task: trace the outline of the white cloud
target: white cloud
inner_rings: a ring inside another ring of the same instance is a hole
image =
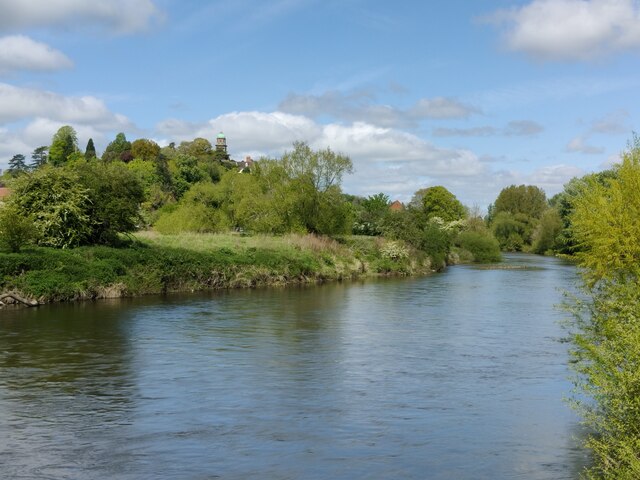
[[[4,124],[32,118],[39,117],[69,123],[90,124],[95,128],[102,130],[113,130],[131,128],[131,124],[126,117],[112,112],[108,109],[102,100],[92,96],[83,96],[79,97],[67,96],[48,91],[18,87],[4,83],[0,83],[0,124]]]
[[[573,139],[568,143],[566,147],[566,151],[570,152],[579,153],[590,155],[604,154],[604,148],[590,145],[587,144],[584,136],[578,136]]]
[[[640,48],[640,9],[636,0],[535,0],[527,5],[497,12],[491,18],[495,23],[506,25],[505,40],[507,47],[514,51],[519,51],[541,60],[586,60],[619,51]]]
[[[589,131],[590,133],[611,134],[619,134],[630,133],[631,129],[627,124],[629,117],[629,113],[623,109],[618,111],[612,112],[599,119],[594,121]]]
[[[85,0],[0,0],[0,30],[8,31],[34,27],[54,27],[68,29],[77,29],[88,28],[89,24],[102,27],[113,32],[123,34],[132,33],[145,30],[154,22],[162,19],[162,14],[152,0],[111,0],[107,1]]]
[[[457,118],[467,118],[471,115],[478,112],[478,110],[455,99],[442,97],[436,97],[432,99],[424,98],[418,101],[415,106],[408,111],[409,115],[415,118],[450,119]]]
[[[504,135],[509,136],[531,136],[536,135],[544,130],[544,127],[538,123],[530,120],[520,120],[518,121],[510,121],[504,130]]]
[[[434,136],[443,137],[450,137],[454,136],[463,137],[471,137],[506,136],[531,136],[536,135],[544,130],[542,126],[536,122],[528,120],[522,120],[518,121],[510,121],[505,128],[498,128],[490,126],[485,126],[466,128],[436,128],[433,132]]]
[[[280,104],[278,109],[284,112],[317,118],[323,116],[328,116],[334,119],[345,120],[351,122],[363,121],[383,127],[410,127],[425,119],[442,119],[467,118],[479,110],[452,98],[436,97],[431,99],[425,98],[418,100],[414,105],[407,109],[403,109],[389,105],[375,104],[375,97],[370,91],[362,90],[345,93],[333,90],[317,95],[289,94]]]
[[[35,41],[28,37],[23,35],[14,35],[0,38],[0,73],[7,73],[24,70],[33,71],[52,71],[69,68],[73,67],[73,62],[61,52],[43,43]]]

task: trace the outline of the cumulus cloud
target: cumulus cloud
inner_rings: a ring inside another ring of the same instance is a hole
[[[43,43],[35,41],[28,37],[23,35],[14,35],[0,38],[0,73],[7,73],[24,70],[31,71],[52,71],[69,68],[73,66],[73,62],[61,52]]]
[[[567,152],[580,153],[590,155],[604,154],[604,148],[591,145],[587,144],[585,137],[579,136],[574,138],[567,144],[566,149]]]
[[[116,33],[125,34],[146,30],[155,21],[162,20],[162,14],[152,0],[114,0],[106,1],[84,0],[0,0],[0,30],[8,31],[33,27],[51,27],[69,29],[75,29],[85,27],[89,24],[99,26]]]
[[[526,5],[508,10],[501,10],[490,17],[491,21],[505,26],[504,39],[509,50],[522,52],[535,58],[543,60],[586,60],[619,51],[640,48],[640,8],[637,1],[631,0],[535,0]]]
[[[362,121],[384,127],[407,127],[414,126],[420,121],[426,119],[454,119],[467,118],[479,110],[454,98],[435,97],[431,99],[423,98],[407,109],[403,109],[393,106],[375,103],[375,97],[371,92],[362,90],[348,93],[337,91],[329,91],[319,95],[289,94],[280,104],[278,109],[284,112],[316,118],[327,116],[332,118],[351,122]]]
[[[37,117],[70,123],[90,124],[99,129],[117,129],[130,128],[131,124],[125,116],[111,112],[106,106],[102,100],[92,96],[83,96],[79,97],[67,96],[48,91],[19,87],[4,83],[0,83],[0,124],[4,124]]]

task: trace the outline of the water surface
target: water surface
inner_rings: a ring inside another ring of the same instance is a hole
[[[0,311],[0,477],[39,479],[462,479],[574,479],[585,462],[585,453],[578,447],[579,423],[562,398],[571,395],[564,332],[557,322],[564,315],[553,307],[562,300],[560,290],[575,283],[575,269],[555,259],[520,255],[509,257],[509,264],[533,268],[503,270],[458,266],[431,277],[329,285],[316,287],[223,292],[210,294],[49,306],[37,309]]]

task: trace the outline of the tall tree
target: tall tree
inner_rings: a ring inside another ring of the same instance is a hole
[[[14,176],[27,171],[27,166],[25,162],[25,156],[22,154],[15,154],[9,162],[9,172]]]
[[[161,150],[158,144],[152,140],[142,138],[136,140],[131,143],[131,153],[135,159],[139,159],[145,161],[155,161],[158,159]]]
[[[30,165],[30,169],[36,169],[42,166],[47,163],[48,157],[48,146],[39,146],[32,152],[31,157],[33,161]]]
[[[427,221],[436,217],[448,222],[459,220],[466,217],[466,209],[455,195],[442,186],[436,186],[418,190],[414,195],[410,203],[411,207],[423,213]]]
[[[67,125],[59,128],[52,138],[52,143],[49,149],[49,161],[52,165],[57,166],[64,165],[72,154],[78,151],[77,138],[77,134],[73,127]]]
[[[116,137],[106,148],[102,156],[102,160],[106,162],[117,161],[115,160],[129,161],[133,158],[131,155],[131,143],[126,138],[125,133],[121,132],[116,135]]]
[[[89,160],[97,157],[96,152],[95,146],[92,138],[91,137],[88,141],[85,151],[84,155],[86,160]]]

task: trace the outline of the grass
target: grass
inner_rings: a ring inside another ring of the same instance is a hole
[[[0,292],[12,291],[45,302],[153,294],[177,291],[192,291],[225,288],[242,288],[328,281],[379,275],[410,275],[429,271],[430,261],[426,254],[410,250],[408,255],[393,259],[386,254],[385,240],[369,237],[343,237],[335,239],[310,235],[262,236],[244,236],[237,234],[194,234],[162,235],[152,232],[138,232],[126,247],[88,246],[65,250],[37,247],[18,253],[0,253]]]

